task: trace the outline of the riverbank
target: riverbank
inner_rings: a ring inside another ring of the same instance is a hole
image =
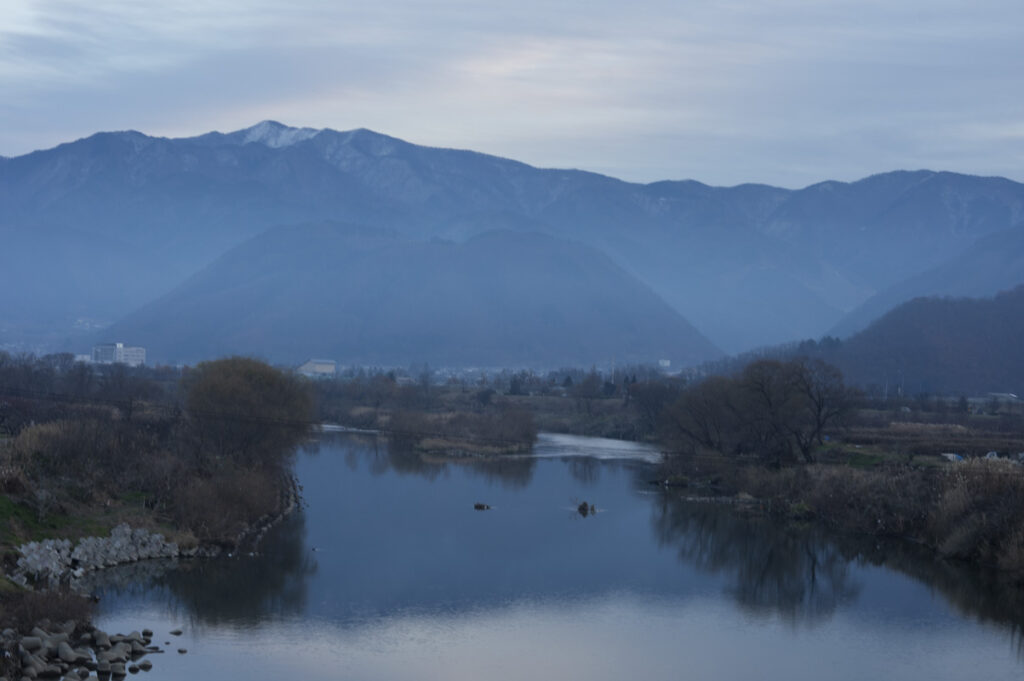
[[[158,384],[138,381],[150,398],[110,404],[90,399],[59,401],[21,396],[0,401],[0,423],[9,435],[0,444],[0,548],[5,579],[0,590],[0,628],[9,623],[20,594],[30,587],[69,587],[90,571],[141,560],[212,555],[256,543],[265,531],[298,505],[297,483],[290,472],[295,451],[310,436],[313,413],[311,395],[305,381],[253,359],[231,358],[198,365],[180,375],[174,399],[157,395]],[[62,621],[61,602],[38,599],[47,616]]]
[[[146,560],[215,557],[225,550],[254,549],[267,531],[294,511],[300,503],[298,483],[293,475],[287,475],[281,491],[282,500],[278,511],[264,515],[245,528],[226,546],[223,542],[202,544],[193,540],[184,545],[168,539],[161,533],[122,523],[113,528],[107,536],[86,536],[74,541],[67,539],[48,539],[25,543],[16,548],[18,555],[15,568],[3,576],[11,582],[27,590],[35,587],[52,588],[67,584],[73,592],[86,595],[78,586],[78,582],[89,573],[107,568]]]
[[[890,465],[868,468],[832,463],[793,466],[776,470],[757,465],[740,465],[712,455],[705,455],[699,462],[683,467],[679,458],[670,463],[664,479],[674,481],[670,493],[696,499],[729,500],[743,507],[768,514],[784,522],[790,520],[819,522],[832,531],[905,540],[931,549],[937,556],[1000,570],[1016,581],[1024,584],[1024,467],[1004,459],[975,459],[957,463],[933,462],[929,465]],[[679,474],[686,469],[691,475]]]
[[[100,678],[123,678],[128,674],[150,671],[154,664],[145,656],[166,652],[154,643],[154,631],[146,629],[125,634],[109,634],[88,624],[71,619],[57,625],[47,620],[40,621],[26,635],[9,628],[0,633],[0,648],[4,653],[0,668],[3,678],[19,679],[52,678],[67,681],[82,681],[94,674]],[[176,630],[168,633],[170,637],[182,633]],[[179,647],[178,654],[185,654],[187,650]]]
[[[0,679],[49,677],[72,681],[81,681],[94,673],[102,678],[111,676],[115,678],[150,670],[154,665],[143,656],[164,651],[152,644],[153,632],[148,630],[111,636],[91,625],[91,579],[100,571],[120,566],[163,562],[163,569],[178,567],[178,560],[216,557],[226,549],[220,544],[181,546],[158,533],[122,524],[115,527],[108,536],[86,536],[73,543],[70,539],[51,539],[28,543],[16,548],[20,554],[13,574],[5,575],[0,593],[4,628],[0,635]],[[289,475],[283,490],[280,511],[262,517],[235,538],[232,547],[255,549],[266,532],[296,510],[300,506],[299,485],[294,475]],[[65,623],[52,626],[53,621]],[[169,635],[181,634],[172,630]]]

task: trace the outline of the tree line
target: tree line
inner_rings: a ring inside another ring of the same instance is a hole
[[[41,519],[54,512],[82,514],[127,499],[140,498],[155,522],[167,522],[203,541],[228,543],[249,523],[280,508],[288,481],[287,470],[292,454],[308,435],[314,416],[312,395],[306,381],[254,359],[232,358],[206,362],[184,371],[64,363],[53,357],[0,356],[0,491],[34,510]]]
[[[734,456],[746,455],[776,467],[791,462],[811,463],[815,461],[815,449],[823,444],[830,430],[842,424],[855,405],[855,392],[846,386],[838,369],[819,360],[801,358],[787,361],[763,359],[750,362],[737,375],[708,377],[684,386],[672,400],[664,388],[655,388],[665,403],[652,419],[656,420],[660,436],[671,451],[678,453],[695,453],[700,450],[710,450]],[[659,395],[651,395],[651,389],[647,387],[637,399],[650,412]]]

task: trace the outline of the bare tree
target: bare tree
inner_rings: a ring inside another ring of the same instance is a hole
[[[849,411],[853,402],[851,390],[845,385],[840,370],[818,359],[801,359],[790,362],[792,387],[800,401],[802,414],[791,426],[791,433],[805,462],[814,462],[813,447],[823,445],[824,432],[827,428],[840,422]]]
[[[813,463],[815,447],[822,446],[825,430],[840,422],[852,405],[851,392],[844,384],[839,370],[819,360],[782,361],[763,359],[749,363],[738,377],[712,377],[690,387],[666,410],[662,420],[665,437],[679,449],[699,446],[730,454],[751,452],[776,467],[798,455],[800,461]]]
[[[722,452],[732,452],[737,448],[742,418],[739,408],[735,380],[722,377],[711,377],[690,387],[667,409],[664,424],[665,436],[677,449],[703,447]]]

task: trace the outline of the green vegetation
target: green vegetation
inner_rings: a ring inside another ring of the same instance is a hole
[[[847,465],[858,468],[868,469],[877,467],[883,464],[886,460],[883,454],[858,451],[849,456],[846,461]]]

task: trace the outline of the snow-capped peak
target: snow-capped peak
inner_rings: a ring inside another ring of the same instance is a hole
[[[243,143],[257,142],[272,148],[279,148],[289,146],[313,137],[321,131],[313,128],[297,128],[286,126],[275,121],[265,120],[249,128],[240,131]]]

